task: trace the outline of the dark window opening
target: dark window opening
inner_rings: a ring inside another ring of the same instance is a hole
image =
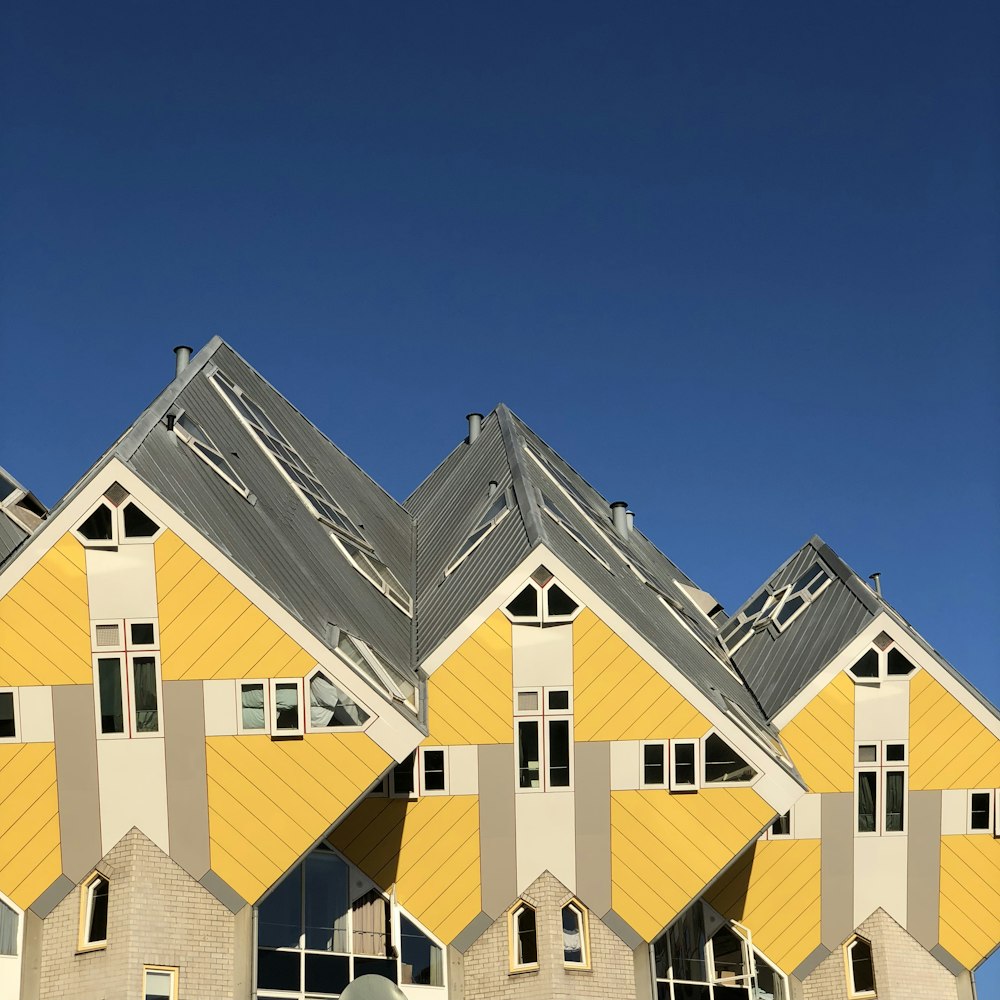
[[[125,536],[131,538],[151,537],[159,530],[159,526],[153,521],[132,502],[125,506],[123,515]]]
[[[423,787],[425,791],[444,791],[446,786],[445,761],[445,755],[443,750],[424,750],[423,755],[424,779]]]
[[[879,669],[878,652],[872,648],[866,652],[850,669],[851,673],[860,678],[877,678],[879,674]]]
[[[972,792],[970,799],[970,830],[990,830],[990,814],[991,796],[989,792]]]
[[[507,609],[513,617],[538,618],[538,592],[533,586],[528,585],[508,604]]]
[[[915,670],[915,666],[894,646],[887,654],[887,674],[891,676],[904,676],[910,674]]]
[[[79,527],[79,533],[88,540],[97,541],[110,541],[113,537],[113,530],[112,511],[107,505],[102,503]]]
[[[13,692],[7,691],[5,692],[0,692],[0,739],[12,739],[16,738],[16,730],[14,712],[14,696]]]
[[[735,782],[752,780],[757,772],[730,746],[716,734],[712,733],[705,740],[705,770],[704,781],[709,782]]]
[[[548,614],[552,616],[565,616],[573,614],[578,608],[578,604],[556,584],[552,584],[546,592],[547,596],[547,602]]]
[[[647,785],[663,785],[665,781],[665,745],[652,743],[644,745],[643,752],[643,782]]]
[[[789,836],[791,832],[791,814],[790,811],[780,816],[772,823],[771,830],[772,835],[777,836]]]

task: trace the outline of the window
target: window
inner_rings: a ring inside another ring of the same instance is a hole
[[[144,966],[143,975],[143,1000],[177,1000],[179,971],[177,968],[154,966]]]
[[[45,507],[28,491],[0,467],[0,510],[30,533],[48,516]]]
[[[758,773],[736,751],[715,732],[707,735],[704,740],[704,762],[703,783],[742,784],[753,780]]]
[[[540,504],[544,512],[581,546],[591,557],[610,571],[610,566],[604,558],[597,553],[590,543],[573,523],[569,519],[552,499],[539,491]]]
[[[134,738],[158,736],[162,733],[160,706],[163,702],[158,653],[154,652],[133,653],[126,650],[94,655],[94,666],[98,735],[107,738]],[[97,633],[98,641],[101,642],[101,633]]]
[[[74,533],[85,546],[111,548],[122,544],[151,542],[164,530],[128,493],[120,484],[114,483],[106,492],[104,497],[74,529]]]
[[[78,949],[82,951],[103,948],[107,946],[108,915],[109,909],[109,880],[97,871],[81,884],[81,898]]]
[[[860,936],[853,936],[845,946],[845,961],[849,998],[870,998],[876,996],[876,991],[872,951],[870,942]]]
[[[441,747],[421,747],[419,753],[421,764],[421,779],[420,794],[448,794],[448,761],[447,748]]]
[[[766,839],[774,840],[777,839],[790,839],[792,836],[792,813],[789,811],[776,818],[766,832]]]
[[[968,804],[968,833],[989,833],[994,831],[994,814],[995,794],[994,790],[970,790]]]
[[[257,997],[261,1000],[274,1000],[278,997],[303,999],[323,995],[339,995],[353,979],[366,975],[377,975],[399,984],[445,987],[444,950],[416,921],[373,888],[353,899],[352,887],[364,882],[361,873],[324,845],[313,851],[278,884],[257,908]]]
[[[581,609],[580,603],[555,581],[549,570],[545,566],[540,566],[525,585],[507,604],[505,610],[508,618],[517,624],[554,625],[572,621]]]
[[[572,787],[572,696],[568,688],[537,688],[515,690],[515,722],[517,742],[517,789],[522,790],[535,790],[544,791],[568,789]]]
[[[419,793],[417,784],[416,763],[417,752],[415,751],[401,762],[394,766],[390,774],[390,796],[406,798],[417,798]]]
[[[856,745],[855,792],[857,816],[856,833],[881,835],[904,833],[906,828],[908,777],[907,741],[873,741]]]
[[[190,447],[195,454],[243,496],[249,497],[249,490],[234,469],[208,434],[188,413],[182,412],[174,418],[173,429],[178,438]]]
[[[412,613],[412,602],[409,595],[385,564],[381,562],[359,526],[354,523],[332,495],[313,473],[308,463],[268,416],[242,389],[220,371],[216,370],[209,375],[209,380],[239,418],[248,428],[265,454],[289,483],[308,509],[328,530],[331,538],[356,569],[390,600],[408,615]]]
[[[759,628],[768,623],[773,623],[780,632],[785,630],[831,583],[832,579],[819,562],[814,562],[796,581],[792,586],[784,591],[780,600],[770,605],[758,619],[754,628]]]
[[[479,545],[506,516],[514,506],[512,490],[509,488],[490,497],[485,511],[477,521],[459,548],[454,559],[445,571],[446,576],[452,573]]]
[[[776,605],[779,597],[765,590],[758,594],[743,610],[739,612],[725,625],[720,634],[722,640],[728,651],[732,654],[753,635],[756,623],[767,612]]]
[[[309,713],[307,731],[323,731],[363,726],[370,718],[370,714],[345,693],[321,670],[317,669],[308,679]]]
[[[642,757],[641,762],[642,771],[640,785],[644,788],[650,788],[665,787],[667,783],[667,744],[662,741],[651,741],[640,744]]]
[[[510,968],[512,972],[528,971],[538,969],[536,913],[533,907],[524,902],[519,902],[511,911],[509,922],[509,948]]]
[[[563,955],[565,965],[569,967],[582,968],[590,968],[589,943],[589,926],[587,912],[575,899],[562,906]]]
[[[408,706],[414,712],[418,710],[419,690],[416,683],[401,676],[398,670],[391,674],[381,658],[369,644],[337,627],[334,635],[333,644],[338,655],[369,680],[382,687],[390,698]]]
[[[696,791],[699,785],[698,764],[698,740],[670,740],[670,791]]]
[[[0,743],[17,742],[20,729],[18,714],[18,701],[16,688],[0,689]]]
[[[19,916],[18,912],[0,898],[0,956],[14,956],[18,955]]]
[[[883,631],[875,640],[873,648],[868,649],[848,669],[849,674],[857,681],[866,682],[876,682],[892,680],[906,680],[917,668],[895,644],[893,639]]]
[[[271,737],[292,736],[302,736],[304,731],[304,723],[302,707],[302,681],[298,679],[280,680],[272,678],[269,682],[271,705],[273,706],[271,728]]]

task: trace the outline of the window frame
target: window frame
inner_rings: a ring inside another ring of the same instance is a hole
[[[235,682],[236,706],[236,731],[238,735],[270,735],[270,706],[271,702],[268,682],[268,678],[241,678]],[[242,702],[243,688],[252,685],[262,687],[264,720],[262,728],[247,728],[243,722],[243,706]]]
[[[200,423],[182,409],[174,415],[172,429],[175,435],[204,463],[248,501],[251,496],[250,490],[242,481],[230,462],[217,446],[214,440]],[[206,441],[200,441],[181,426],[181,419],[186,419],[197,426]],[[202,450],[212,452],[222,461],[233,475],[227,474],[223,469],[204,454]]]
[[[427,796],[450,796],[450,770],[449,747],[441,745],[429,745],[419,747],[419,790],[418,797]],[[442,763],[444,787],[440,789],[429,789],[427,783],[426,754],[442,752]]]
[[[512,486],[508,485],[503,491],[499,491],[488,497],[486,506],[470,530],[466,534],[459,546],[460,551],[471,536],[484,527],[483,520],[485,516],[496,504],[498,497],[503,497],[506,503],[505,508],[490,520],[481,535],[466,549],[456,556],[443,572],[445,577],[451,575],[479,546],[502,522],[515,506],[515,500]]]
[[[302,738],[305,734],[305,721],[306,705],[303,678],[281,678],[268,678],[268,686],[271,718],[270,735],[272,739],[291,738]],[[278,711],[277,702],[277,689],[279,685],[295,687],[298,695],[298,722],[295,728],[279,728],[277,724]]]
[[[907,835],[909,819],[909,765],[908,740],[902,739],[877,740],[878,739],[856,741],[854,756],[854,836],[863,838],[874,837],[895,837]],[[860,831],[860,791],[862,774],[875,774],[875,829],[870,831]],[[903,782],[902,801],[902,830],[888,830],[888,773],[901,773]],[[887,748],[891,746],[903,746],[903,761],[887,760]],[[861,761],[861,751],[863,747],[875,747],[875,761]]]
[[[77,949],[78,953],[102,950],[107,948],[109,938],[110,914],[110,878],[99,870],[93,870],[80,884],[80,895]],[[108,907],[104,939],[90,941],[90,927],[93,914],[94,891],[100,881],[106,882],[108,889],[107,897]]]
[[[139,739],[152,738],[162,738],[164,734],[162,676],[159,651],[144,648],[134,652],[130,650],[125,653],[128,689],[130,737]],[[138,710],[135,692],[134,663],[137,658],[152,659],[154,664],[157,707],[157,728],[153,731],[139,732],[137,714]]]
[[[391,767],[388,776],[388,797],[393,798],[414,801],[420,798],[421,792],[420,785],[421,771],[418,748],[408,754],[403,762],[398,762]],[[396,786],[396,778],[397,768],[411,758],[413,762],[412,773],[412,789],[400,791]]]
[[[519,586],[515,590],[502,604],[501,609],[504,614],[513,624],[543,627],[570,623],[576,619],[582,611],[584,606],[574,593],[552,574],[543,586],[530,577]],[[575,610],[568,614],[549,614],[548,599],[552,585],[557,586],[566,596],[576,604]],[[509,605],[529,587],[535,591],[537,600],[536,607],[538,612],[534,615],[517,615],[509,610]]]
[[[774,841],[787,841],[796,839],[795,834],[795,811],[793,806],[785,813],[781,814],[770,823],[764,833],[762,839]],[[788,816],[788,833],[778,833],[774,831],[774,825],[785,816]]]
[[[331,672],[318,663],[303,679],[305,698],[304,716],[305,734],[340,733],[360,732],[364,731],[372,725],[376,717],[375,713],[350,692],[346,690],[338,680],[331,676]],[[322,726],[314,725],[311,720],[311,694],[310,685],[313,677],[320,673],[360,710],[368,716],[364,722],[357,724],[329,726]]]
[[[870,940],[854,933],[843,946],[846,980],[849,1000],[872,1000],[877,997],[877,982],[874,966],[874,952]],[[871,956],[872,972],[872,977],[874,989],[870,990],[858,990],[855,983],[852,953],[855,946],[859,942],[863,943],[868,949]]]
[[[762,772],[749,761],[720,733],[717,727],[713,727],[700,739],[699,788],[718,787],[750,787],[761,779]],[[747,779],[733,779],[717,781],[711,781],[706,777],[707,771],[707,741],[712,734],[721,741],[735,754],[737,754],[754,773],[752,777]]]
[[[15,922],[14,937],[14,951],[10,953],[0,951],[0,962],[6,959],[16,960],[23,954],[24,912],[2,893],[0,893],[0,908],[5,908],[13,914]]]
[[[166,528],[159,517],[154,517],[133,495],[129,494],[121,502],[118,506],[112,508],[117,519],[118,535],[118,545],[152,544],[163,534]],[[146,536],[130,536],[126,534],[124,519],[126,507],[132,504],[153,523],[157,525],[157,529],[153,534]]]
[[[701,766],[700,739],[671,739],[669,749],[670,768],[669,773],[669,792],[674,793],[690,793],[697,792],[701,787]],[[693,783],[682,783],[677,780],[676,772],[677,764],[677,756],[676,751],[679,746],[691,746],[693,755],[694,778]]]
[[[96,502],[87,509],[85,513],[77,519],[74,526],[71,530],[74,537],[86,548],[99,548],[103,549],[116,548],[119,544],[118,534],[119,530],[119,518],[116,506],[102,494]],[[81,526],[102,506],[108,507],[111,517],[111,539],[88,539],[80,530]]]
[[[883,649],[874,640],[869,644],[843,668],[845,672],[855,684],[870,685],[879,685],[883,683],[898,683],[909,682],[922,668],[916,658],[900,647],[898,643],[889,633],[885,632],[891,641]],[[875,676],[866,677],[855,674],[852,669],[870,652],[874,652],[877,657],[878,671]],[[888,660],[890,651],[896,651],[906,659],[913,667],[907,674],[888,673]]]
[[[669,740],[644,740],[639,742],[639,789],[669,790],[670,774],[670,765]],[[661,747],[663,754],[663,780],[658,783],[646,781],[646,748],[652,746]]]
[[[538,913],[536,907],[520,897],[508,912],[508,964],[509,974],[514,974],[537,971],[539,967],[538,946]],[[520,933],[518,923],[519,914],[530,911],[534,918],[535,962],[519,962],[520,946]]]
[[[574,704],[572,685],[518,687],[513,689],[514,729],[514,777],[516,793],[566,792],[573,791],[575,784]],[[534,725],[537,733],[539,782],[537,787],[521,785],[521,728],[522,724]],[[567,766],[568,784],[553,785],[552,780],[552,739],[551,732],[553,723],[567,723],[568,753]],[[537,710],[523,710],[518,708],[518,695],[537,693],[539,706]],[[568,707],[564,709],[548,709],[549,695],[554,692],[565,692],[568,696]]]
[[[0,688],[0,695],[11,694],[14,729],[14,735],[11,737],[0,736],[0,744],[14,744],[23,742],[23,733],[20,716],[19,695],[18,687],[4,686]]]
[[[146,986],[147,982],[146,975],[149,972],[169,973],[171,980],[171,991],[169,996],[170,1000],[178,1000],[179,986],[179,967],[172,967],[156,965],[144,965],[142,976],[142,998],[145,1000],[149,996]]]
[[[399,701],[415,714],[419,711],[420,701],[420,684],[415,681],[413,685],[414,689],[412,700],[408,697],[381,661],[378,654],[368,642],[336,626],[332,638],[333,652],[356,673],[363,669],[341,648],[348,644],[353,647],[368,668],[382,685],[391,699]]]
[[[123,650],[109,650],[98,653],[92,655],[94,703],[96,728],[96,739],[101,740],[130,739],[131,735],[132,716],[128,664],[128,653]],[[117,660],[122,703],[122,732],[104,732],[102,726],[100,664],[100,660]]]
[[[977,836],[985,834],[997,836],[1000,819],[997,815],[997,796],[996,789],[973,788],[968,790],[967,794],[966,815],[966,834]],[[973,827],[972,806],[974,795],[988,795],[988,821],[985,827]]]
[[[563,938],[563,964],[565,969],[583,971],[592,969],[588,910],[577,898],[573,897],[565,902],[560,909],[560,919],[565,910],[569,909],[576,912],[580,931],[581,943],[581,962],[573,962],[566,959],[565,954],[565,929],[561,927]]]

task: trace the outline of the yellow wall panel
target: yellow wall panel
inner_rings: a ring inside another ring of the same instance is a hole
[[[700,738],[710,729],[710,723],[665,680],[589,609],[585,609],[573,623],[574,663],[574,733],[576,741],[604,741],[681,738]]]
[[[0,601],[0,686],[83,684],[92,682],[90,630],[84,548],[68,533],[54,545]]]
[[[819,840],[761,841],[747,850],[709,891],[705,897],[706,901],[725,917],[739,921],[750,929],[755,946],[787,972],[791,972],[821,943],[820,874],[821,849]]]
[[[0,890],[22,909],[28,907],[62,873],[54,744],[50,743],[0,744]]]
[[[651,940],[708,885],[746,846],[773,816],[773,809],[751,788],[715,788],[677,796],[661,790],[612,791],[611,822],[612,908],[646,939]]]
[[[1000,741],[925,670],[915,674],[910,682],[910,786],[911,790],[934,789],[989,788],[1000,786]]]
[[[988,835],[942,836],[939,932],[939,942],[946,950],[970,969],[974,968],[995,948],[1000,936],[1000,841]]]
[[[329,837],[331,843],[387,892],[394,883],[398,902],[440,939],[449,943],[481,910],[479,819],[478,796],[427,796],[414,801],[372,796],[363,801]]]
[[[781,730],[781,738],[791,757],[811,792],[839,792],[854,791],[854,684],[842,671]]]
[[[428,723],[430,735],[425,742],[429,745],[467,745],[513,743],[512,698],[513,659],[510,621],[498,610],[481,626],[430,676],[428,684]]]
[[[155,556],[162,670],[165,680],[227,679],[304,676],[317,662],[221,575],[169,530],[155,542]]]
[[[248,902],[254,902],[297,862],[301,855],[342,815],[391,763],[389,756],[364,733],[327,733],[306,735],[303,739],[275,740],[260,735],[211,737],[206,740],[211,862],[213,870]]]

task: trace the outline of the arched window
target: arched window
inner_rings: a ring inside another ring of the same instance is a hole
[[[571,967],[590,968],[589,952],[589,927],[586,910],[575,900],[571,900],[562,907],[563,948],[565,965]]]
[[[109,907],[109,880],[99,872],[95,872],[81,884],[81,897],[79,939],[79,951],[103,948],[107,946],[108,915]]]
[[[853,998],[876,998],[876,990],[872,949],[869,941],[859,936],[853,936],[845,946],[845,962],[849,996]]]
[[[520,902],[511,910],[509,927],[510,943],[510,967],[512,971],[523,971],[538,968],[536,914],[534,908],[525,902]]]

